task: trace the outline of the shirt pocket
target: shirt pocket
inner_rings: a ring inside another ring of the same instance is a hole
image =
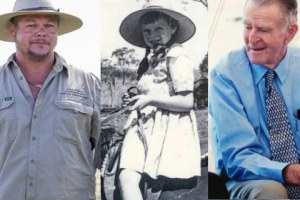
[[[80,145],[89,141],[90,137],[91,127],[91,120],[93,112],[93,108],[82,103],[70,100],[55,100],[55,109],[54,130],[54,134],[58,141],[66,143],[70,143],[76,145]]]
[[[0,98],[0,145],[6,142],[14,140],[17,134],[17,129],[16,114],[14,104],[14,99],[7,100],[5,99],[1,100]]]

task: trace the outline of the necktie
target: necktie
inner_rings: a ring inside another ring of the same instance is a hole
[[[266,106],[267,118],[269,129],[270,139],[270,143],[272,155],[272,160],[280,162],[297,163],[299,161],[296,149],[296,145],[293,136],[290,123],[288,117],[283,100],[282,99],[274,84],[275,71],[271,70],[267,72],[266,81]],[[286,185],[287,190],[289,198],[296,199],[300,199],[300,187]]]

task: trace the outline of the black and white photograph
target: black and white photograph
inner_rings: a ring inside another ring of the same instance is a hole
[[[101,4],[101,136],[102,161],[101,176],[101,197],[108,200],[129,199],[207,199],[207,157],[208,153],[207,112],[208,97],[207,93],[208,81],[207,77],[208,73],[208,8],[207,1],[197,0],[155,0],[151,1],[141,0],[116,0],[112,1],[104,0]]]

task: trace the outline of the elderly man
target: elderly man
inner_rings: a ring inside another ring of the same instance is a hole
[[[299,128],[300,90],[298,85],[300,74],[300,50],[288,47],[289,42],[293,39],[298,29],[297,22],[297,0],[246,0],[244,12],[244,34],[245,48],[232,52],[211,71],[210,100],[209,112],[211,117],[211,134],[215,149],[216,167],[221,176],[228,178],[226,185],[231,194],[231,198],[238,199],[271,199],[300,198],[300,167],[299,162],[300,140]]]
[[[57,11],[47,0],[17,0],[11,13],[0,15],[0,40],[15,42],[16,46],[16,51],[0,69],[0,200],[60,200],[64,199],[81,200],[88,200],[95,199],[95,169],[93,149],[98,144],[100,129],[100,84],[97,78],[71,66],[58,54],[54,50],[59,35],[79,29],[83,22],[77,17]]]

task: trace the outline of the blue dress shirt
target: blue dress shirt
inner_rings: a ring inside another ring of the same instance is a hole
[[[213,145],[216,168],[218,173],[225,172],[229,179],[236,181],[241,181],[257,179],[264,179],[275,180],[284,183],[282,175],[282,170],[288,163],[275,162],[271,160],[271,154],[265,107],[265,78],[264,76],[268,69],[260,65],[251,64],[244,49],[232,52],[213,69],[210,74],[209,100],[210,132]],[[275,83],[282,96],[285,103],[297,147],[298,155],[300,148],[300,122],[297,118],[297,110],[300,109],[300,88],[299,84],[300,74],[300,49],[292,48],[288,48],[287,52],[284,58],[275,69],[277,75]]]

